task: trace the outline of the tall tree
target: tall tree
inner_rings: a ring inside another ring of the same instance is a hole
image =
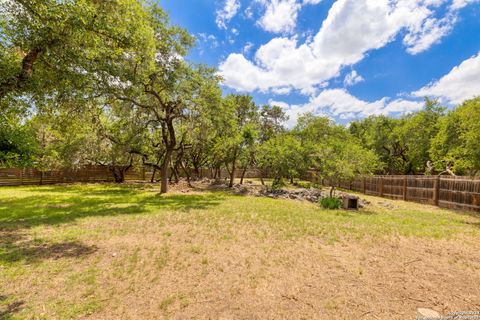
[[[331,192],[331,196],[336,185],[341,181],[353,179],[356,176],[364,174],[370,174],[379,169],[379,161],[377,155],[372,151],[361,146],[360,141],[349,133],[347,129],[342,126],[336,124],[330,119],[323,117],[318,117],[308,114],[299,118],[295,131],[301,140],[304,147],[308,150],[312,168],[320,178],[328,180],[332,187]]]
[[[257,138],[258,134],[258,109],[251,96],[245,95],[238,95],[230,94],[222,101],[221,112],[216,124],[220,129],[218,135],[215,139],[215,144],[214,151],[218,159],[223,162],[230,176],[229,183],[229,187],[233,186],[237,168],[238,162],[245,152],[249,152],[251,146]]]
[[[437,170],[442,171],[451,170],[457,174],[470,174],[475,175],[480,172],[480,98],[475,98],[465,102],[439,120],[439,129],[437,134],[432,140],[430,151],[433,160]]]

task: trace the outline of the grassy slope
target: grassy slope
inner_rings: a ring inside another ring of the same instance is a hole
[[[0,293],[0,317],[23,318],[45,309],[45,318],[57,317],[64,318],[81,316],[102,309],[102,301],[111,298],[107,293],[98,294],[97,280],[99,269],[94,264],[88,268],[76,269],[76,262],[100,249],[93,244],[114,238],[123,241],[134,241],[150,231],[154,233],[161,232],[161,237],[170,237],[174,233],[164,226],[187,226],[186,232],[198,226],[210,232],[209,239],[214,242],[230,241],[238,229],[246,229],[259,239],[273,237],[284,239],[298,239],[304,237],[314,237],[327,244],[361,239],[404,236],[434,239],[464,237],[479,237],[480,220],[478,216],[453,212],[432,207],[393,201],[397,209],[388,210],[378,204],[379,199],[369,198],[374,204],[358,212],[332,211],[321,210],[317,205],[305,202],[237,196],[224,192],[209,192],[160,196],[150,186],[84,185],[68,186],[20,187],[0,188],[0,287],[9,288],[9,295]],[[62,285],[72,287],[82,285],[77,295],[66,297],[52,293],[37,301],[28,290],[28,285],[14,285],[25,279],[38,279],[38,283],[30,283],[34,287],[55,291],[58,284],[48,285],[45,279],[62,275]],[[138,252],[133,251],[121,264],[119,276],[128,278],[130,268],[137,268]],[[161,266],[167,262],[168,248],[160,247],[154,251],[156,263]],[[167,297],[160,305],[160,309],[165,308],[175,299],[182,301],[183,297]],[[202,248],[192,242],[189,248],[191,256],[202,252]],[[199,263],[208,265],[208,257],[202,257]]]

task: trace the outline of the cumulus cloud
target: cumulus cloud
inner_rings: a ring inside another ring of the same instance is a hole
[[[426,19],[422,24],[411,28],[411,32],[405,36],[403,42],[407,47],[407,52],[413,55],[420,53],[426,50],[436,43],[440,42],[440,40],[452,30],[457,20],[457,15],[453,12],[449,12],[443,19],[430,18]]]
[[[364,81],[364,78],[360,75],[354,70],[353,69],[350,73],[345,76],[344,83],[345,86],[352,86],[356,84]]]
[[[297,121],[298,117],[302,114],[309,112],[319,115],[325,115],[347,120],[350,119],[366,117],[372,115],[399,113],[403,114],[415,111],[421,109],[425,103],[411,100],[397,99],[392,100],[386,97],[372,102],[365,101],[353,96],[344,89],[328,89],[322,91],[317,95],[310,98],[308,102],[304,104],[294,105],[290,105],[286,103],[277,101],[270,101],[271,104],[275,104],[283,108],[285,112],[289,117],[288,126],[293,127]]]
[[[235,16],[240,8],[240,4],[239,0],[225,0],[224,4],[222,9],[218,10],[216,13],[216,23],[218,27],[222,29],[226,29],[227,28],[226,24]]]
[[[323,0],[305,0],[302,2],[298,0],[257,0],[264,8],[264,12],[257,24],[266,31],[274,33],[289,33],[293,32],[296,26],[298,14],[301,8],[305,5],[314,5],[319,3]]]
[[[258,25],[262,27],[265,30],[270,32],[279,33],[292,32],[295,27],[299,9],[301,8],[301,5],[294,0],[270,0],[268,1],[262,1],[266,7],[266,10],[264,14],[258,22]]]
[[[455,67],[447,74],[440,79],[428,85],[413,93],[414,96],[421,97],[427,96],[439,98],[441,101],[453,104],[458,104],[466,100],[480,95],[480,51],[478,54],[464,61],[459,65]]]
[[[352,65],[362,60],[369,51],[381,48],[396,38],[398,34],[404,31],[403,43],[409,53],[416,54],[425,50],[438,41],[450,31],[455,21],[456,16],[453,11],[473,1],[470,0],[402,0],[337,0],[332,6],[318,33],[311,39],[299,44],[296,37],[278,37],[261,46],[256,53],[252,62],[239,53],[231,54],[218,66],[226,85],[240,91],[249,91],[256,90],[267,91],[272,89],[289,87],[306,92],[313,92],[316,87],[339,75],[343,67]],[[448,11],[443,18],[435,18],[439,14],[436,10],[446,3],[450,4]],[[272,0],[267,3],[287,1],[293,5],[293,0]],[[257,0],[265,2],[268,0]]]

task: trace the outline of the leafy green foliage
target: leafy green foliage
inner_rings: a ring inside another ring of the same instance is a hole
[[[325,197],[320,200],[320,204],[322,208],[331,210],[340,209],[342,205],[342,201],[340,198],[332,197]]]
[[[279,182],[284,178],[297,178],[305,174],[309,167],[309,162],[307,150],[302,146],[301,141],[291,134],[281,134],[260,145],[257,156],[258,165],[271,175],[274,179],[274,184]]]
[[[437,101],[426,99],[424,109],[418,112],[406,115],[397,119],[384,116],[374,116],[358,121],[354,121],[350,127],[350,132],[361,141],[362,146],[373,151],[378,155],[382,165],[382,173],[391,174],[424,174],[427,170],[427,163],[431,158],[430,149],[432,140],[436,135],[438,131],[438,123],[443,116],[445,108],[439,105]]]
[[[3,115],[0,122],[0,167],[21,167],[32,166],[34,160],[37,143],[34,132],[28,125],[22,124],[18,117]]]
[[[258,169],[263,177],[272,176],[276,188],[286,179],[299,179],[312,172],[319,179],[325,179],[335,186],[340,181],[371,173],[404,174],[438,173],[451,170],[460,174],[474,174],[480,170],[479,98],[468,101],[449,114],[434,100],[426,99],[424,110],[396,118],[376,116],[352,122],[347,129],[328,118],[307,114],[300,117],[295,128],[289,130],[283,126],[288,118],[281,107],[266,105],[259,107],[250,95],[230,94],[222,97],[221,80],[214,68],[190,63],[186,57],[195,40],[184,28],[171,25],[165,12],[156,4],[139,0],[98,1],[94,0],[11,0],[4,3],[0,15],[0,152],[0,166],[32,166],[42,170],[79,166],[94,163],[109,166],[120,182],[126,170],[136,164],[148,166],[160,172],[162,193],[168,190],[169,171],[174,176],[200,177],[200,170],[209,168],[215,178],[220,178],[221,169],[228,169],[231,187],[240,168],[243,174],[250,168]]]
[[[430,151],[437,170],[442,171],[449,167],[458,174],[477,174],[480,170],[480,98],[465,101],[465,102],[457,108],[441,118],[438,124],[439,129],[437,134],[432,140]]]
[[[307,114],[299,119],[299,123],[295,129],[296,134],[298,135],[304,147],[308,150],[311,168],[315,170],[318,176],[329,181],[333,185],[343,180],[348,180],[353,178],[358,175],[374,173],[379,167],[379,161],[377,155],[372,151],[362,147],[357,139],[350,134],[344,127],[337,125],[330,119],[323,117],[317,117]]]
[[[0,62],[2,69],[0,76],[0,99],[10,96],[29,94],[37,95],[40,100],[47,91],[51,94],[60,93],[70,95],[77,89],[84,91],[86,86],[91,89],[120,78],[128,61],[127,57],[136,57],[138,63],[147,68],[152,65],[155,57],[155,32],[151,22],[165,17],[164,13],[153,15],[160,10],[153,6],[148,7],[142,1],[120,0],[115,1],[73,0],[66,1],[48,0],[13,0],[5,3],[0,15],[0,43],[1,47]]]

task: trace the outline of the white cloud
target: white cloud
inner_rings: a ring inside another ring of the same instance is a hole
[[[302,0],[304,1],[296,0],[256,0],[256,2],[261,4],[264,8],[264,12],[258,23],[259,26],[266,31],[276,33],[291,33],[295,29],[297,21],[298,13],[303,6],[308,5],[315,5],[321,2],[323,0]]]
[[[266,31],[277,33],[288,33],[293,31],[296,25],[297,16],[301,6],[296,0],[259,0],[266,8],[265,12],[258,22],[258,25],[262,27]]]
[[[411,32],[404,37],[403,42],[407,47],[407,52],[414,55],[423,52],[439,41],[452,30],[457,20],[457,15],[453,12],[449,12],[443,19],[430,18],[426,19],[422,24],[412,28]]]
[[[344,85],[347,86],[352,86],[356,84],[364,81],[364,78],[360,75],[354,70],[353,70],[348,74],[347,74],[344,80]]]
[[[250,6],[246,8],[244,14],[247,19],[252,19],[253,17],[253,10],[251,6]]]
[[[197,48],[199,51],[199,55],[203,55],[206,49],[210,49],[217,48],[219,45],[218,39],[213,35],[204,33],[199,33],[196,35],[198,47]]]
[[[437,42],[451,30],[457,16],[451,10],[442,18],[437,18],[439,6],[446,3],[453,7],[453,1],[461,2],[458,0],[337,0],[332,6],[319,31],[312,40],[297,44],[297,37],[276,37],[259,48],[253,61],[248,60],[240,54],[231,54],[220,64],[219,69],[225,80],[226,85],[240,91],[260,90],[265,91],[275,88],[291,87],[306,92],[338,76],[344,66],[350,66],[362,60],[369,51],[381,48],[396,38],[399,33],[406,32],[403,41],[407,51],[412,54],[424,51]],[[279,3],[287,0],[256,0],[266,3]],[[462,3],[470,2],[473,0],[463,0]],[[454,8],[458,8],[461,4],[457,4]],[[287,1],[293,5],[294,1]]]
[[[343,119],[351,119],[383,114],[399,113],[403,114],[412,112],[421,109],[424,104],[423,102],[400,99],[392,100],[386,97],[372,102],[364,101],[353,96],[344,89],[328,89],[321,92],[316,96],[310,98],[309,102],[305,104],[295,105],[289,105],[283,102],[274,101],[270,101],[270,104],[275,104],[281,106],[289,117],[288,126],[290,127],[294,126],[299,116],[304,113],[311,112],[317,115],[326,115]]]
[[[462,8],[468,5],[469,4],[477,2],[480,2],[479,0],[453,0],[451,7],[453,10],[457,10]]]
[[[226,23],[228,23],[237,13],[240,8],[240,4],[239,0],[225,0],[225,2],[223,8],[217,11],[216,22],[217,26],[222,29],[226,29]]]
[[[438,80],[428,85],[413,93],[414,96],[421,97],[427,96],[438,98],[445,102],[453,104],[458,104],[466,100],[480,95],[480,51],[478,54],[464,61],[458,66],[454,67],[449,73]]]
[[[243,54],[248,54],[250,52],[254,45],[252,42],[247,42],[243,48]]]
[[[278,95],[284,95],[289,94],[292,90],[292,88],[290,87],[285,87],[281,88],[278,88],[272,89],[272,92]]]

